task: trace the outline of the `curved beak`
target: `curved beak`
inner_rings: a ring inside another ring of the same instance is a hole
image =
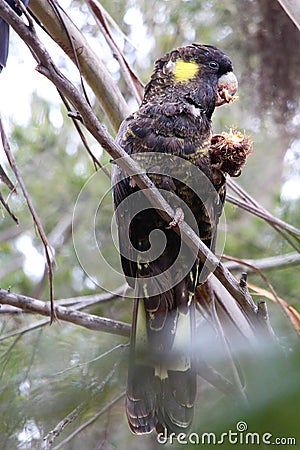
[[[239,97],[236,94],[238,87],[238,82],[236,77],[233,72],[228,72],[219,78],[215,94],[215,105],[220,106],[226,103],[230,103],[236,100]]]

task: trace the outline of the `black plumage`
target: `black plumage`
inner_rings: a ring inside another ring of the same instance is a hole
[[[136,298],[134,305],[126,405],[129,426],[134,433],[144,433],[165,428],[170,432],[187,431],[192,423],[194,402],[196,393],[196,370],[194,359],[193,339],[195,315],[194,292],[197,284],[204,282],[210,272],[181,240],[171,227],[165,223],[133,181],[114,164],[113,175],[113,187],[122,266],[129,285],[135,288]],[[117,136],[117,143],[146,169],[148,174],[170,204],[178,211],[183,211],[184,218],[209,248],[214,251],[217,224],[220,217],[225,196],[225,176],[220,172],[216,177],[210,161],[209,149],[211,140],[211,116],[216,106],[230,101],[237,88],[236,79],[232,72],[232,62],[223,52],[212,46],[194,44],[171,51],[156,62],[155,69],[147,86],[140,108],[123,122]],[[154,239],[154,230],[160,232]]]
[[[9,47],[9,26],[0,16],[0,73],[2,70],[4,66],[5,68],[7,62]],[[18,15],[22,15],[22,12],[14,0],[6,0],[6,1],[9,5]],[[21,0],[24,5],[27,6],[29,0]]]

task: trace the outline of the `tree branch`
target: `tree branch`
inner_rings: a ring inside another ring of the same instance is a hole
[[[121,122],[129,113],[128,107],[117,85],[98,56],[94,52],[82,34],[75,25],[64,10],[57,4],[57,10],[54,9],[51,2],[47,0],[30,0],[29,8],[37,19],[41,22],[46,30],[53,39],[71,59],[75,64],[77,59],[80,71],[98,99],[100,104],[115,130],[119,128]],[[70,36],[72,40],[70,43]],[[76,56],[74,53],[75,48]]]
[[[112,52],[114,56],[119,63],[121,72],[122,72],[124,79],[130,90],[134,95],[137,102],[140,103],[143,98],[143,92],[144,88],[143,85],[131,68],[128,62],[120,50],[110,31],[105,19],[104,10],[103,6],[97,1],[93,0],[86,0],[89,7],[95,19],[97,24]]]
[[[227,186],[235,192],[242,200],[241,201],[227,194],[227,199],[232,203],[261,218],[270,224],[275,230],[283,235],[285,239],[289,241],[299,252],[300,248],[293,244],[288,238],[291,236],[295,239],[300,243],[300,230],[293,226],[287,223],[282,220],[275,217],[267,210],[261,205],[249,194],[239,185],[232,179],[227,179]]]
[[[245,266],[247,268],[247,272],[256,272],[255,268],[256,269],[263,270],[267,270],[283,268],[292,266],[300,264],[300,254],[295,252],[286,254],[274,256],[258,259],[241,259],[233,258],[230,256],[222,255],[222,258],[225,258],[227,261],[223,264],[230,270],[245,270]]]
[[[124,297],[124,293],[126,293],[129,287],[126,283],[116,289],[112,292],[105,292],[82,296],[63,298],[55,300],[55,305],[59,306],[72,307],[77,310],[81,310],[95,305],[104,302],[108,302],[115,299]],[[16,308],[9,305],[0,309],[0,314],[13,313],[17,313],[24,312],[22,309]]]
[[[278,1],[287,14],[297,27],[300,32],[300,7],[299,0],[278,0]]]
[[[53,450],[57,450],[61,449],[77,435],[93,423],[102,415],[108,411],[110,409],[118,402],[125,397],[126,394],[127,393],[123,392],[120,394],[115,398],[107,404],[98,412],[93,416],[85,422],[83,423],[74,431],[66,438],[55,447],[54,446]]]
[[[52,251],[43,227],[41,220],[36,212],[33,204],[28,193],[24,182],[20,172],[18,168],[13,154],[11,151],[4,129],[2,122],[1,115],[0,116],[0,133],[4,151],[11,168],[20,186],[22,192],[35,225],[37,229],[39,235],[44,247],[45,254],[47,267],[47,271],[49,283],[49,290],[51,310],[51,320],[55,320],[54,303],[54,296],[53,279],[52,262],[53,256]]]
[[[130,333],[130,325],[126,323],[117,321],[110,319],[101,317],[91,314],[84,313],[79,311],[61,306],[55,306],[55,313],[58,319],[78,325],[92,330],[105,332],[122,336],[128,337]],[[35,313],[45,316],[51,317],[51,310],[48,303],[22,295],[9,292],[0,288],[0,304],[6,304],[20,308],[25,311],[29,311]]]

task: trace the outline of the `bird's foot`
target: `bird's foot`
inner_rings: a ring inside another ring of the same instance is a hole
[[[129,179],[129,184],[130,188],[134,189],[136,186],[136,182],[131,176]]]
[[[182,209],[178,207],[177,209],[176,207],[175,215],[173,219],[168,225],[166,228],[167,230],[170,229],[174,228],[180,224],[184,221],[184,213]]]

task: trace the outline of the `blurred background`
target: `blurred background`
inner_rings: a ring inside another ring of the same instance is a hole
[[[254,149],[237,183],[275,216],[296,227],[300,228],[300,95],[300,32],[275,0],[152,0],[151,5],[145,0],[101,1],[101,3],[123,32],[112,31],[119,46],[142,81],[147,82],[156,59],[175,47],[195,42],[216,45],[231,57],[239,83],[239,101],[215,110],[212,128],[216,134],[234,125],[250,136],[254,143]],[[126,449],[161,448],[155,436],[132,436],[125,421],[123,393],[126,385],[126,365],[127,339],[60,322],[49,325],[38,316],[13,313],[3,307],[0,312],[0,449],[39,449],[45,436],[71,414],[64,429],[48,448],[63,449]],[[13,152],[34,206],[40,217],[55,254],[54,286],[56,299],[79,297],[117,288],[122,281],[111,272],[110,268],[95,262],[95,247],[85,230],[90,219],[87,209],[76,201],[83,187],[87,204],[97,198],[102,200],[97,231],[101,251],[113,267],[118,267],[119,259],[111,237],[111,219],[113,212],[109,181],[103,173],[97,173],[97,182],[86,185],[96,171],[62,105],[56,89],[45,79],[34,71],[35,63],[29,51],[17,35],[12,32],[9,62],[0,76],[0,103],[1,113]],[[296,437],[299,445],[300,381],[299,345],[296,330],[277,303],[267,298],[270,320],[279,344],[270,347],[262,341],[261,350],[239,349],[238,355],[249,405],[244,406],[200,378],[193,432],[221,433],[236,429],[237,422],[245,421],[250,432],[270,433],[275,437]],[[45,300],[49,298],[46,266],[42,246],[22,195],[10,195],[6,186],[1,185],[1,191],[19,221],[18,227],[5,212],[0,213],[0,288]],[[295,255],[297,249],[263,220],[227,202],[225,210],[227,228],[224,254],[236,258],[259,260],[269,257],[278,257],[278,264],[263,273],[280,298],[299,311],[300,305],[299,259],[288,265],[279,264],[283,255]],[[80,29],[117,82],[132,112],[138,107],[121,75],[119,63],[115,60],[84,1],[60,0],[61,5]],[[85,311],[127,322],[131,320],[131,299],[118,298],[100,303]],[[75,84],[79,84],[78,71],[54,42],[41,30],[40,36],[58,66]],[[86,137],[95,155],[110,169],[109,157],[92,138]],[[100,120],[115,134],[88,86],[89,97]],[[269,292],[269,287],[259,274],[249,273],[248,282]],[[222,351],[213,361],[220,373],[226,374]],[[14,179],[1,148],[0,161],[10,177]],[[72,236],[73,209],[78,215]],[[181,448],[181,444],[173,443],[169,448]],[[91,274],[89,268],[95,266],[97,274]],[[75,249],[79,240],[83,249]]]

